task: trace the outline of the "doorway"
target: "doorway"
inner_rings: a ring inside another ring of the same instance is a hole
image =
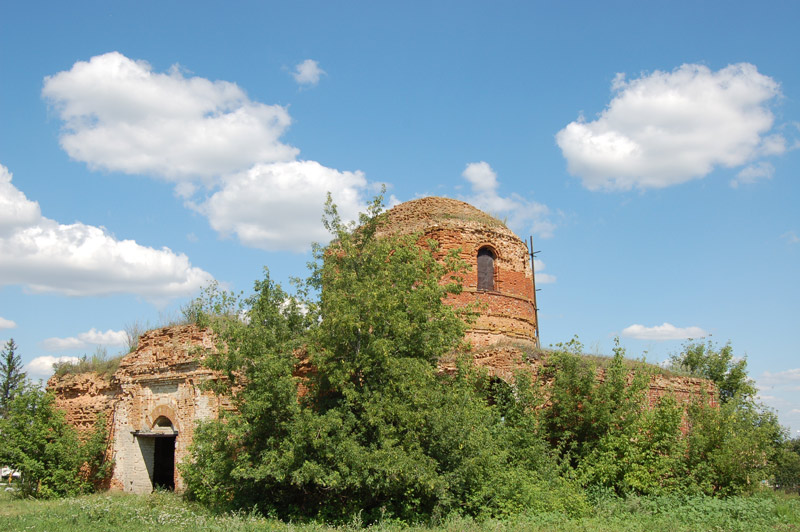
[[[174,491],[175,487],[175,479],[174,475],[175,467],[175,446],[176,436],[163,436],[154,438],[154,449],[153,472],[152,477],[153,489],[160,489]]]

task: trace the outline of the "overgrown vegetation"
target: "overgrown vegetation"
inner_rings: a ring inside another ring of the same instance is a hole
[[[764,481],[775,481],[777,459],[791,460],[783,432],[773,414],[756,404],[739,372],[744,369],[727,348],[689,344],[675,362],[688,371],[724,384],[724,403],[717,409],[701,398],[687,409],[669,395],[650,408],[645,396],[653,366],[626,360],[621,348],[599,368],[597,361],[583,356],[578,340],[556,346],[537,381],[522,372],[511,385],[487,377],[462,360],[453,376],[437,373],[436,360],[463,352],[462,334],[472,309],[454,309],[441,301],[461,289],[460,278],[466,267],[455,254],[438,264],[430,250],[416,246],[417,235],[376,238],[380,207],[376,201],[357,227],[342,224],[334,205],[327,204],[325,222],[335,238],[328,248],[316,248],[309,279],[297,282],[296,294],[289,295],[268,277],[256,283],[254,296],[243,300],[213,287],[192,308],[199,323],[215,327],[223,347],[207,364],[229,377],[217,383],[217,391],[232,396],[237,410],[197,427],[190,461],[181,465],[191,498],[218,510],[252,509],[281,519],[376,523],[392,519],[410,523],[459,518],[491,519],[527,515],[560,515],[562,519],[583,519],[597,511],[596,500],[650,500],[637,497],[685,497],[732,496],[753,491]]]
[[[91,356],[84,355],[77,361],[66,360],[57,362],[53,364],[54,374],[59,377],[71,374],[79,374],[89,372],[94,372],[102,376],[111,376],[118,368],[120,362],[124,355],[123,353],[109,357],[106,348],[99,346]]]
[[[721,402],[733,401],[737,396],[744,400],[749,400],[755,395],[756,389],[752,380],[748,377],[746,358],[735,358],[732,347],[729,343],[722,347],[717,347],[710,341],[706,343],[699,342],[687,344],[681,352],[671,358],[671,367],[680,370],[688,371],[691,375],[711,380],[717,387]]]
[[[506,220],[501,220],[498,218],[478,211],[473,212],[459,213],[451,213],[443,212],[438,215],[441,220],[449,220],[454,219],[469,222],[474,222],[491,227],[503,227],[507,228]]]
[[[372,532],[504,532],[508,531],[545,532],[642,532],[725,532],[800,531],[800,498],[763,491],[749,496],[737,496],[724,499],[701,496],[634,497],[624,499],[603,496],[594,500],[590,516],[570,517],[557,512],[545,513],[526,512],[505,518],[477,520],[467,516],[451,515],[434,524],[407,525],[387,518],[368,527]],[[5,530],[63,530],[87,532],[140,532],[144,530],[168,529],[174,532],[195,532],[199,530],[214,532],[262,531],[285,532],[354,532],[364,529],[364,521],[357,515],[348,523],[337,525],[314,522],[305,524],[288,523],[247,511],[235,513],[216,513],[171,493],[157,492],[146,496],[110,494],[51,500],[12,499],[0,492],[0,526]]]
[[[106,450],[108,437],[105,420],[102,416],[98,418],[94,429],[81,441],[73,427],[65,421],[63,412],[55,407],[53,395],[37,386],[27,385],[9,404],[8,413],[0,422],[0,432],[3,440],[0,446],[0,463],[10,467],[22,474],[18,483],[19,495],[24,497],[47,498],[76,495],[93,491],[110,474],[112,463],[107,459]]]
[[[788,492],[795,493],[800,492],[800,437],[798,437],[784,442],[775,460],[776,464],[776,469],[774,481],[775,485]]]

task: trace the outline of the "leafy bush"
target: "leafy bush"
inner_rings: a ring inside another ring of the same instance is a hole
[[[673,356],[671,360],[671,367],[687,371],[692,375],[711,380],[717,387],[722,402],[726,402],[738,395],[746,399],[752,398],[756,391],[753,381],[747,375],[747,359],[734,357],[732,345],[728,344],[720,348],[710,341],[706,343],[688,343],[679,354]]]
[[[625,362],[623,348],[615,347],[615,354],[607,368],[601,371],[591,361],[579,356],[583,346],[574,339],[566,344],[559,344],[542,370],[539,383],[548,399],[546,407],[541,410],[543,435],[559,453],[574,468],[590,454],[599,443],[610,434],[620,434],[629,432],[645,408],[644,395],[649,377],[646,371],[630,372]]]
[[[620,495],[661,494],[679,491],[687,484],[687,466],[685,462],[686,442],[680,428],[683,411],[671,396],[666,396],[652,409],[642,410],[632,423],[620,430],[609,430],[578,466],[578,476],[585,485],[609,489]]]
[[[785,436],[774,413],[740,395],[736,395],[718,408],[696,403],[689,410],[689,423],[687,463],[692,481],[705,493],[727,495],[742,493],[751,490],[769,477],[772,471],[772,464]]]
[[[774,482],[777,486],[786,491],[797,493],[800,491],[800,438],[794,438],[785,442],[778,451],[775,459]]]
[[[21,495],[40,498],[79,494],[91,491],[111,472],[111,466],[106,457],[107,435],[104,417],[97,420],[96,426],[85,442],[81,442],[73,428],[65,421],[63,413],[55,407],[53,394],[31,385],[11,401],[6,418],[0,420],[0,432],[3,436],[3,444],[0,448],[0,461],[21,473]]]

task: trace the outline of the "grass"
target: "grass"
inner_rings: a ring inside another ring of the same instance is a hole
[[[592,515],[571,519],[560,514],[521,515],[503,520],[478,520],[456,516],[448,518],[439,524],[410,526],[388,521],[366,527],[356,518],[349,524],[336,527],[320,523],[286,523],[247,512],[217,515],[172,493],[163,492],[137,496],[118,493],[108,493],[74,498],[44,501],[16,499],[7,493],[0,493],[0,529],[7,531],[27,530],[140,532],[150,530],[168,529],[172,532],[189,531],[269,531],[308,532],[369,530],[377,532],[392,532],[401,530],[446,532],[565,531],[609,532],[660,531],[670,532],[709,531],[800,531],[800,497],[766,490],[753,495],[718,499],[706,497],[656,497],[623,499],[607,498],[596,501]]]
[[[549,356],[554,350],[551,348],[535,348],[529,343],[510,340],[503,341],[480,347],[472,350],[471,354],[479,354],[501,348],[514,348],[519,350],[522,354],[524,360],[532,362],[536,361],[540,361],[546,364]],[[668,368],[639,359],[624,358],[623,362],[626,368],[630,370],[646,369],[650,373],[671,377],[676,376],[690,376],[688,372]],[[598,368],[605,369],[609,366],[614,357],[597,354],[583,354],[578,355],[584,360],[591,363]]]
[[[471,213],[440,213],[436,216],[442,220],[451,220],[451,219],[463,221],[480,223],[492,227],[499,227],[508,228],[505,222],[489,214],[474,212],[476,213],[469,212]]]
[[[67,361],[54,363],[53,366],[55,375],[60,377],[71,374],[78,374],[90,372],[94,372],[102,376],[106,376],[110,377],[117,369],[124,354],[109,357],[104,348],[100,348],[90,357],[85,355],[76,362]]]
[[[677,376],[691,376],[689,372],[682,371],[669,367],[665,367],[639,359],[624,358],[623,363],[629,370],[642,369],[646,369],[652,373],[670,377]],[[581,358],[591,362],[599,368],[606,369],[614,358],[611,356],[596,354],[581,354]]]

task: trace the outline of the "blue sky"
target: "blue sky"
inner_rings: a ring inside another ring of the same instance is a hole
[[[235,290],[248,290],[266,265],[278,281],[305,274],[309,242],[326,238],[319,222],[325,193],[330,190],[345,215],[354,215],[384,183],[391,202],[436,194],[465,199],[505,220],[522,237],[533,234],[541,261],[537,266],[542,341],[550,345],[578,335],[589,352],[609,353],[616,335],[631,355],[659,363],[678,351],[686,338],[707,335],[716,343],[732,342],[736,355],[746,357],[763,399],[795,434],[800,428],[799,310],[800,201],[800,42],[796,28],[800,7],[796,2],[741,3],[731,2],[495,2],[284,2],[69,2],[3,2],[0,11],[0,341],[13,337],[32,375],[45,377],[50,360],[93,352],[99,345],[120,352],[125,327],[135,322],[156,324],[172,316],[212,278]]]

